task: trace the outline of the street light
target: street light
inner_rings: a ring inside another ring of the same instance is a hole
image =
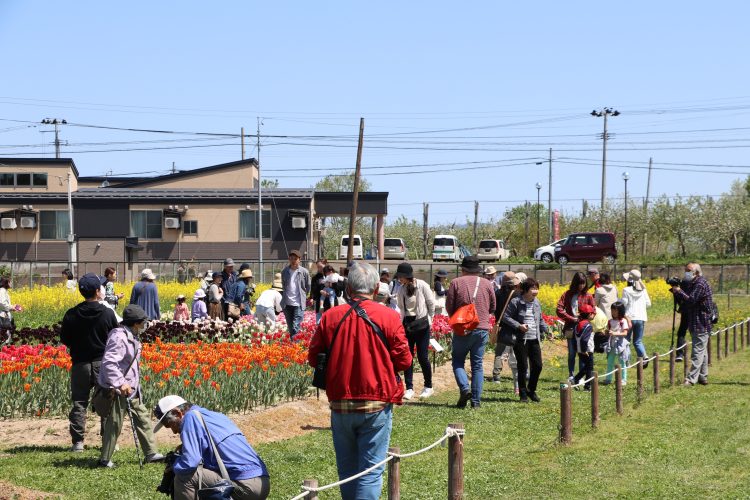
[[[537,182],[535,186],[537,190],[537,247],[541,246],[540,245],[540,191],[542,187],[541,183]]]
[[[625,191],[625,200],[624,223],[624,239],[623,246],[624,256],[624,260],[627,264],[628,240],[628,184],[629,176],[628,172],[625,172],[621,175],[624,181]]]
[[[620,112],[611,108],[603,108],[601,111],[593,110],[590,114],[594,117],[604,117],[602,139],[603,143],[602,169],[601,205],[601,225],[603,225],[606,193],[606,145],[609,138],[607,131],[607,116],[619,116]],[[599,229],[604,229],[603,227]]]

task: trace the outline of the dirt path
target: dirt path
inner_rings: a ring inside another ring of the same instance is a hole
[[[34,490],[14,485],[4,481],[0,481],[0,500],[25,500],[48,499],[58,499],[63,497],[59,495]]]
[[[323,392],[318,400],[315,396],[282,404],[271,408],[257,410],[247,414],[233,414],[232,418],[247,437],[251,444],[257,444],[282,440],[301,435],[317,430],[329,428],[330,414],[326,397]],[[67,420],[60,418],[45,418],[43,419],[24,419],[3,421],[0,427],[0,449],[21,445],[35,445],[70,446]],[[433,387],[436,393],[455,390],[456,386],[450,362],[438,367],[433,375]],[[563,343],[546,342],[543,349],[545,364],[554,358],[561,360],[566,356],[566,349]],[[92,415],[87,422],[86,442],[88,446],[98,446],[100,442],[97,419]],[[664,330],[671,329],[671,316],[647,322],[647,337]],[[179,444],[179,437],[164,429],[157,436],[158,444],[165,449]],[[121,446],[132,446],[132,432],[127,420],[118,441]],[[485,377],[491,377],[493,365],[494,353],[490,351],[485,356],[484,369]],[[422,374],[414,373],[415,391],[418,395],[422,388]],[[503,371],[504,382],[509,381],[510,371],[506,366]]]

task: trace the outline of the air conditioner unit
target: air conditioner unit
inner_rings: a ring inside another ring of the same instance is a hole
[[[32,229],[36,227],[36,221],[35,217],[22,217],[21,216],[20,221],[21,228]]]
[[[180,219],[176,217],[165,217],[164,222],[164,224],[165,228],[170,229],[179,229],[180,227]]]
[[[0,221],[0,229],[5,230],[9,230],[16,229],[17,227],[16,219],[14,218],[2,218]]]
[[[292,217],[292,227],[296,229],[302,229],[306,228],[306,218],[304,217]]]

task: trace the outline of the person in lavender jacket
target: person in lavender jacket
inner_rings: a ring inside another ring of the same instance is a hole
[[[99,466],[110,468],[115,466],[111,460],[126,415],[130,407],[132,423],[135,429],[147,463],[160,461],[164,458],[158,451],[151,425],[149,412],[143,404],[140,383],[140,370],[139,361],[141,353],[141,345],[137,336],[145,330],[148,316],[140,306],[131,304],[127,306],[123,312],[123,319],[120,325],[109,332],[97,382],[101,387],[114,389],[115,394],[112,410],[104,425]]]

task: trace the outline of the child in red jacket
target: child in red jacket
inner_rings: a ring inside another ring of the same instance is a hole
[[[589,380],[593,375],[594,363],[594,341],[593,328],[590,322],[594,317],[596,312],[594,308],[587,304],[583,304],[579,306],[579,321],[575,329],[575,342],[580,364],[580,371],[574,376],[574,383],[577,384],[584,377]],[[591,381],[587,381],[584,386],[584,390],[590,390]]]

